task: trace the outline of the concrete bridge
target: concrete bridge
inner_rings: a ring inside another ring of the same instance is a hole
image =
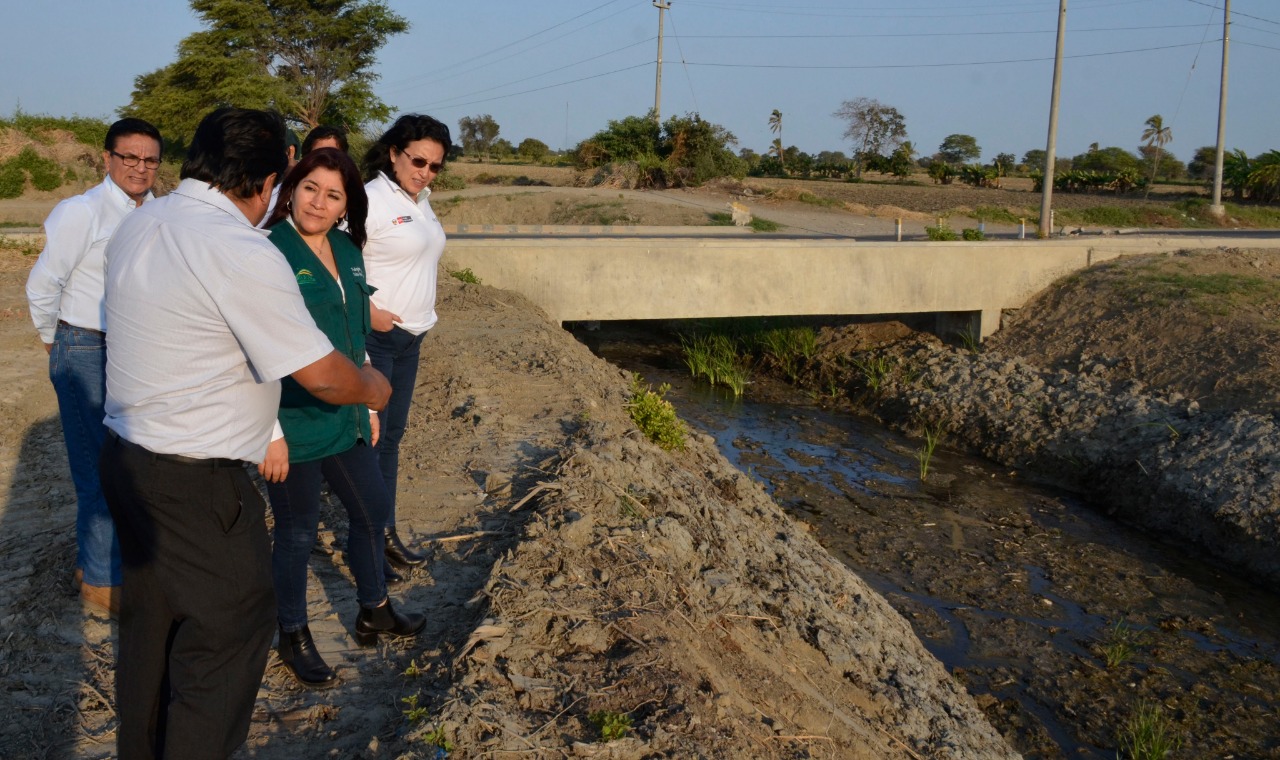
[[[962,331],[984,338],[999,329],[1001,309],[1018,308],[1055,279],[1118,256],[1224,246],[1280,249],[1280,236],[1241,238],[1202,236],[1098,236],[1037,240],[1008,240],[973,242],[856,242],[846,239],[785,237],[738,234],[731,228],[479,228],[472,226],[451,229],[444,262],[448,270],[470,269],[484,284],[521,293],[543,309],[552,320],[622,320],[797,315],[859,315],[929,313],[937,315],[936,331],[943,336]]]

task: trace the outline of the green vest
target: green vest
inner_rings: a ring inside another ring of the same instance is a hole
[[[342,285],[341,289],[323,264],[287,220],[272,226],[269,238],[282,253],[293,271],[304,301],[316,324],[337,350],[358,366],[365,362],[365,335],[370,329],[370,296],[374,289],[367,284],[362,254],[346,233],[335,229],[329,232],[328,238]],[[317,399],[291,377],[283,380],[279,416],[289,450],[289,462],[308,462],[346,451],[360,440],[371,441],[368,409],[363,405],[332,405]]]

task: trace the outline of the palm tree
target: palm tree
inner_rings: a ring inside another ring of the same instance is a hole
[[[785,174],[785,159],[782,140],[781,136],[782,132],[782,114],[778,109],[774,109],[769,119],[769,125],[771,132],[779,136],[774,141],[775,150],[780,162],[781,167]]]
[[[1172,135],[1171,128],[1164,126],[1162,116],[1157,113],[1145,121],[1146,127],[1141,136],[1147,147],[1155,149],[1151,175],[1151,179],[1144,193],[1144,201],[1149,195],[1151,186],[1154,182],[1158,171],[1163,147],[1172,141]]]

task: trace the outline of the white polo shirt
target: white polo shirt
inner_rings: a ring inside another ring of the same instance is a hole
[[[64,200],[56,206],[45,221],[46,245],[28,276],[26,290],[31,317],[43,342],[53,343],[58,319],[79,327],[105,331],[103,255],[109,239],[121,220],[137,206],[136,202],[117,186],[108,175],[103,182],[84,193]],[[155,197],[149,191],[143,205]]]
[[[368,239],[363,251],[368,283],[377,289],[371,298],[375,306],[399,315],[401,328],[416,335],[428,331],[438,321],[435,309],[438,265],[446,243],[444,230],[429,203],[430,188],[425,190],[416,201],[384,173],[365,184],[369,205],[366,227]]]
[[[202,181],[186,179],[168,196],[143,205],[121,223],[106,249],[106,314],[108,319],[106,425],[122,437],[155,452],[203,458],[225,458],[262,461],[279,407],[280,379],[328,355],[334,348],[310,316],[285,258],[224,194]]]

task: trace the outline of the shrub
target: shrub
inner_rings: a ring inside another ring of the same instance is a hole
[[[975,228],[967,228],[962,230],[961,235],[963,240],[970,241],[980,241],[985,240],[985,235],[982,230]]]
[[[931,241],[954,241],[960,239],[955,231],[951,229],[944,223],[938,226],[926,226],[925,229],[926,234]]]
[[[25,189],[26,179],[26,174],[21,168],[11,162],[0,163],[0,198],[7,199],[20,197]]]
[[[446,164],[446,168],[436,177],[431,186],[433,190],[440,191],[444,191],[461,190],[466,188],[466,182],[462,177],[453,173],[449,172]]]
[[[685,425],[679,418],[672,404],[663,397],[671,388],[666,384],[661,385],[655,393],[650,386],[645,386],[640,375],[633,375],[631,387],[631,398],[627,405],[630,416],[640,430],[653,442],[665,450],[684,450],[686,431]]]
[[[470,268],[465,268],[460,270],[450,270],[449,274],[462,282],[472,284],[481,284],[482,281],[473,272]]]

